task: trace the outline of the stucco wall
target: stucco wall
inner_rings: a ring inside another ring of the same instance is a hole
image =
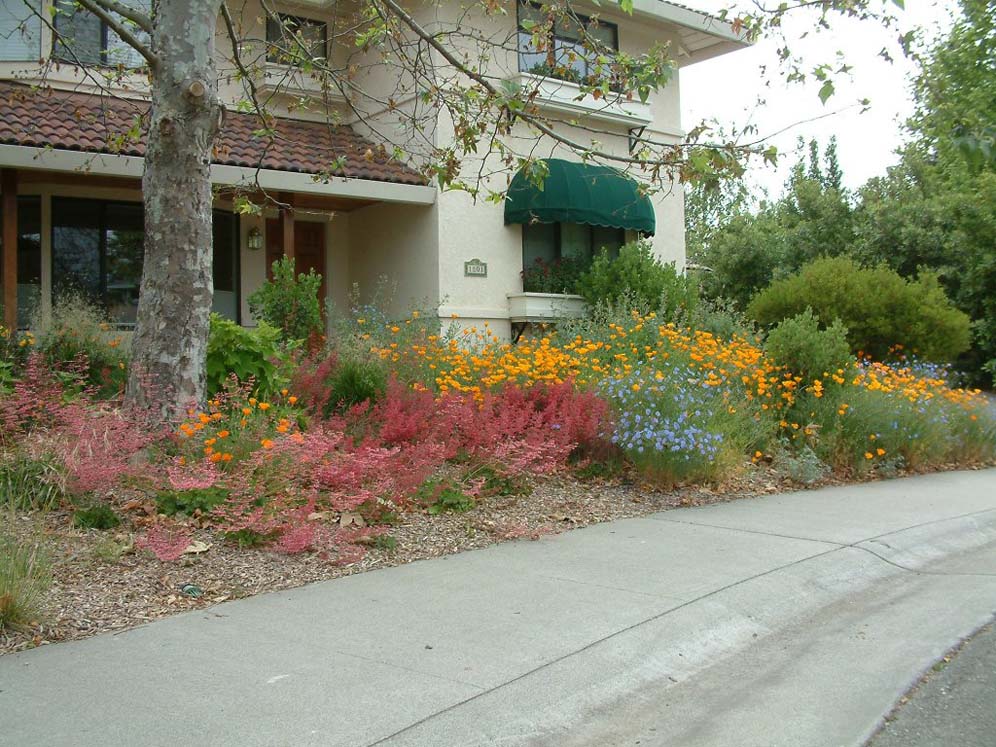
[[[444,300],[440,315],[444,319],[456,312],[464,325],[487,321],[501,329],[508,329],[508,293],[521,291],[521,227],[503,225],[503,206],[483,200],[488,190],[504,191],[512,172],[495,154],[488,154],[484,142],[480,157],[468,156],[462,175],[482,190],[476,203],[466,192],[444,192],[438,196],[439,227],[439,284]],[[652,242],[656,255],[683,268],[685,261],[683,194],[680,185],[663,182],[652,196],[658,228]],[[431,28],[445,28],[459,21],[462,30],[497,41],[512,36],[517,25],[514,2],[505,2],[508,14],[487,17],[480,13],[466,16],[457,4],[436,4],[421,11],[421,19]],[[624,156],[630,154],[628,125],[593,119],[582,119],[578,127],[570,121],[577,115],[562,115],[546,112],[557,132],[569,140],[608,153]],[[653,120],[644,133],[648,138],[666,142],[678,142],[681,137],[679,88],[677,74],[667,87],[651,96],[650,107]],[[579,3],[578,12],[599,13],[603,20],[618,23],[620,49],[637,55],[656,42],[673,40],[665,31],[620,13]],[[505,141],[516,154],[579,160],[574,149],[536,132],[521,121]],[[487,61],[486,73],[495,79],[518,75],[518,59],[514,51],[498,52]],[[487,278],[464,276],[464,262],[475,257],[489,264]],[[435,136],[441,144],[453,137],[454,122],[442,112]],[[637,171],[630,170],[638,180],[643,176]],[[487,175],[479,183],[478,174]]]
[[[400,316],[413,308],[436,304],[440,294],[438,240],[438,214],[436,206],[393,205],[380,203],[350,212],[348,218],[349,252],[349,277],[359,290],[361,301],[368,302],[380,292],[394,288],[386,308],[389,314]]]

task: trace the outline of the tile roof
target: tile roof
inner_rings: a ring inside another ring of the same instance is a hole
[[[254,135],[261,127],[259,119],[251,115],[228,111],[215,144],[214,164],[315,174],[330,173],[335,176],[407,184],[426,184],[423,177],[403,164],[392,160],[377,146],[360,136],[348,126],[330,126],[324,123],[277,118],[274,123],[275,137]],[[22,84],[0,81],[0,143],[78,151],[111,153],[144,157],[148,102],[51,89],[38,89]],[[344,165],[329,172],[329,165],[340,157],[345,159]],[[129,137],[128,133],[138,127],[139,137]]]

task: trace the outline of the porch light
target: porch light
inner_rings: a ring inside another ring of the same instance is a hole
[[[255,227],[250,228],[247,235],[247,246],[249,250],[256,251],[263,249],[263,238],[262,233],[259,228],[254,226]]]

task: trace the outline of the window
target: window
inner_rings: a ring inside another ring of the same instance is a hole
[[[134,49],[126,43],[99,18],[76,4],[73,0],[55,0],[53,57],[59,61],[89,65],[122,66],[126,68],[139,68],[145,64],[144,58]],[[149,43],[148,35],[131,22],[118,17],[141,42]],[[124,4],[149,14],[151,0],[126,0]]]
[[[315,60],[324,61],[327,56],[327,25],[323,22],[279,13],[278,18],[268,17],[266,29],[267,53],[267,61],[295,66],[299,66]]]
[[[67,293],[77,293],[104,307],[114,323],[129,326],[135,324],[144,255],[144,228],[143,209],[140,203],[123,203],[71,198],[52,198],[52,261],[53,291],[56,298]],[[219,291],[214,298],[214,311],[238,321],[238,239],[237,216],[221,211],[214,211],[214,278]]]
[[[588,264],[604,247],[614,256],[625,241],[625,231],[621,229],[570,223],[544,224],[543,223],[523,224],[522,231],[523,259],[523,268],[527,269],[539,262],[550,264],[563,259],[572,259],[583,265]]]
[[[41,10],[41,0],[0,0],[0,61],[37,61],[41,56],[40,38],[41,34],[41,18],[38,14]]]
[[[576,82],[581,82],[595,73],[592,50],[586,49],[582,38],[587,34],[590,48],[593,40],[612,50],[618,50],[618,28],[613,24],[600,21],[596,24],[586,16],[576,15],[570,19],[555,18],[551,36],[544,45],[534,44],[533,34],[536,28],[527,29],[522,22],[527,21],[537,25],[546,25],[548,17],[539,6],[531,3],[519,3],[518,8],[518,24],[519,71]]]

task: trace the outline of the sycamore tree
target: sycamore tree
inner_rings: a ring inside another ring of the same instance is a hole
[[[235,108],[259,117],[258,135],[281,147],[270,107],[272,93],[259,92],[259,67],[275,45],[278,56],[319,81],[330,99],[346,102],[351,122],[378,142],[391,157],[402,159],[442,189],[463,189],[482,199],[499,200],[506,180],[495,177],[521,169],[537,182],[545,178],[542,143],[568,149],[583,158],[630,171],[648,189],[673,189],[675,184],[701,179],[713,182],[744,173],[744,159],[754,155],[773,161],[777,153],[762,142],[712,139],[709,129],[696,126],[680,144],[646,137],[624,153],[602,147],[609,133],[588,121],[559,121],[533,103],[537,90],[511,81],[499,63],[518,53],[525,33],[534,52],[545,58],[536,72],[574,79],[583,95],[607,101],[616,97],[645,100],[674,79],[676,51],[660,43],[634,56],[608,48],[599,29],[599,4],[632,14],[634,0],[593,0],[596,12],[578,16],[571,0],[554,0],[530,7],[519,33],[514,0],[468,0],[451,4],[405,0],[363,0],[349,5],[329,3],[329,42],[337,54],[318,53],[306,32],[264,0],[258,13],[280,30],[279,40],[264,39],[268,52],[260,53],[259,40],[246,31],[245,5],[228,0],[56,0],[50,14],[35,0],[23,0],[25,11],[39,16],[71,57],[85,69],[84,56],[57,14],[93,13],[123,44],[137,52],[148,76],[151,106],[141,125],[147,133],[144,173],[145,257],[127,397],[132,404],[146,407],[153,419],[170,419],[204,397],[206,348],[212,295],[211,165],[213,149],[226,108],[219,95],[219,59],[244,91]],[[893,0],[802,0],[768,6],[757,0],[748,6],[721,13],[748,40],[782,33],[782,19],[791,12],[812,12],[814,29],[828,28],[835,17],[851,17],[891,25]],[[817,80],[822,100],[832,95],[834,77],[849,72],[839,60],[805,66],[786,38],[780,53],[789,80]],[[565,57],[555,50],[553,29],[567,24],[581,40]],[[97,83],[127,72],[104,63],[90,75]],[[395,90],[375,89],[369,82],[387,69]],[[331,106],[320,109],[331,128],[343,121],[340,111]],[[329,162],[329,179],[343,163]],[[384,111],[397,115],[385,125]]]

